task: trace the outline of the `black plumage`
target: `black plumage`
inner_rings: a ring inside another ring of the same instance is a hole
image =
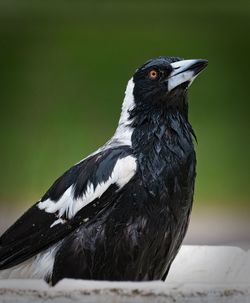
[[[120,122],[114,137],[99,150],[71,168],[56,181],[38,203],[32,207],[11,227],[0,238],[0,270],[5,270],[29,260],[42,272],[41,277],[53,284],[66,277],[71,278],[107,280],[130,280],[135,281],[165,279],[171,264],[179,249],[186,232],[192,206],[194,190],[196,159],[193,141],[194,133],[188,121],[188,110],[187,93],[188,87],[196,76],[208,63],[204,60],[184,60],[174,57],[162,57],[150,60],[137,70],[128,85]],[[47,264],[42,264],[45,255]]]

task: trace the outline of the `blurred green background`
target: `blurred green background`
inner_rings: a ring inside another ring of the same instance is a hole
[[[72,165],[104,143],[113,133],[116,127],[126,84],[136,68],[149,58],[165,55],[179,56],[186,58],[208,58],[210,67],[195,81],[190,90],[190,120],[196,132],[198,139],[197,151],[198,161],[195,202],[197,207],[213,205],[241,210],[250,209],[249,196],[250,143],[249,136],[250,123],[249,114],[250,102],[249,98],[250,12],[250,1],[192,1],[16,1],[0,1],[0,100],[1,104],[0,121],[1,157],[0,204],[28,203],[37,201],[56,178]]]

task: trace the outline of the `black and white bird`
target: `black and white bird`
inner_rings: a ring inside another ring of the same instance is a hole
[[[124,280],[139,281],[165,279],[171,264],[179,249],[186,232],[192,206],[196,169],[196,159],[193,141],[195,136],[188,119],[188,102],[187,98],[188,88],[194,79],[207,65],[207,60],[185,60],[175,57],[160,57],[148,61],[138,69],[128,83],[118,127],[113,137],[102,147],[72,167],[59,177],[40,200],[24,213],[0,238],[0,278],[41,278],[54,285],[63,278],[106,280]]]

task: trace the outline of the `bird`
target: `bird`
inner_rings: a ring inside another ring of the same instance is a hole
[[[208,61],[203,59],[192,59],[188,60],[178,57],[161,56],[149,60],[135,70],[134,74],[127,84],[118,126],[110,140],[97,150],[70,168],[56,180],[40,200],[32,206],[11,226],[0,236],[0,278],[31,278],[42,279],[53,286],[65,278],[90,280],[135,281],[166,280],[170,267],[180,248],[188,227],[192,208],[196,173],[195,133],[188,119],[188,91],[193,80],[207,67]]]

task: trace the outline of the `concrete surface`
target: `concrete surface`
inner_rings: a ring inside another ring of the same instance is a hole
[[[114,302],[119,303],[141,302],[146,303],[158,302],[177,303],[201,303],[213,303],[221,302],[234,303],[247,303],[250,299],[250,293],[248,285],[219,285],[213,286],[205,284],[185,284],[185,285],[173,283],[166,284],[158,281],[154,282],[133,283],[129,282],[100,282],[64,280],[54,288],[49,288],[44,282],[38,281],[33,281],[31,288],[31,283],[25,279],[21,285],[17,281],[13,281],[8,285],[1,285],[0,292],[0,302],[5,303],[40,303],[44,302],[65,303],[71,302],[92,303],[96,302],[101,303],[107,302],[110,303]]]
[[[79,302],[83,303],[88,302],[111,302],[123,303],[128,302],[175,302],[194,303],[198,302],[207,303],[211,302],[244,303],[250,302],[250,251],[245,251],[236,247],[183,246],[173,264],[166,282],[157,281],[149,282],[107,282],[76,280],[70,280],[66,279],[62,281],[55,287],[49,287],[45,282],[37,280],[0,280],[0,303],[7,303],[52,302],[57,303]]]
[[[191,283],[193,284],[203,282],[201,283],[215,284],[229,284],[250,283],[250,250],[246,251],[237,247],[209,246],[187,246],[183,245],[172,265],[168,276],[166,282],[187,283]]]

